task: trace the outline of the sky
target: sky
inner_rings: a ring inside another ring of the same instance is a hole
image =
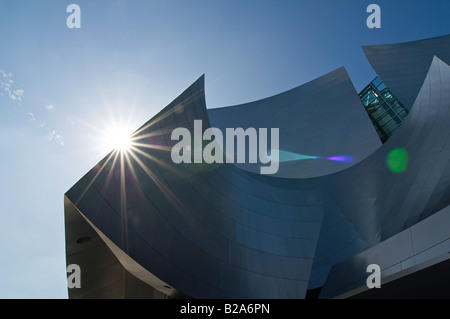
[[[146,122],[204,74],[207,108],[214,108],[249,102],[281,93],[344,66],[358,92],[376,76],[360,47],[364,45],[398,43],[450,34],[450,0],[419,1],[415,0],[245,0],[69,0],[20,0],[1,0],[0,5],[0,292],[0,298],[37,299],[67,299],[63,194],[112,149],[105,139],[113,127],[122,127],[130,133]],[[377,3],[381,9],[381,29],[369,29],[366,24],[368,4]],[[73,3],[79,5],[81,12],[81,28],[68,29],[66,8]]]

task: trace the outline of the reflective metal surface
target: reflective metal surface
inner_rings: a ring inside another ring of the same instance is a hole
[[[386,85],[403,104],[409,109],[412,107],[430,67],[434,56],[436,56],[445,62],[450,64],[450,48],[449,43],[450,39],[450,35],[445,36],[403,43],[382,45],[364,46],[363,49],[369,61],[376,72]]]
[[[431,266],[449,258],[450,246],[450,205],[446,208],[424,220],[375,246],[353,257],[333,266],[319,297],[326,299],[331,298],[347,298],[359,293],[369,290],[366,284],[367,279],[373,272],[367,272],[367,267],[372,264],[380,265],[381,288],[388,283],[410,274]],[[410,287],[410,290],[420,290],[420,287]]]
[[[264,178],[243,172],[229,164],[210,166],[203,164],[176,164],[172,162],[169,151],[175,142],[169,138],[172,130],[180,126],[192,129],[193,119],[201,119],[208,124],[204,99],[202,77],[146,125],[137,131],[136,143],[143,145],[128,153],[105,159],[74,186],[66,195],[86,218],[91,223],[123,252],[157,278],[190,297],[229,298],[301,298],[305,295],[323,213],[323,203],[307,188],[299,187],[296,183],[281,180],[272,184],[272,178]],[[120,256],[115,256],[123,263]]]
[[[375,151],[381,144],[370,120],[365,111],[346,70],[342,67],[319,78],[286,92],[261,100],[236,106],[208,109],[208,115],[212,126],[220,129],[241,127],[245,129],[250,127],[259,128],[280,128],[280,150],[288,153],[287,159],[299,157],[303,155],[317,157],[317,159],[289,160],[281,161],[279,169],[275,176],[290,178],[308,178],[326,175],[343,170],[359,162]],[[259,173],[260,163],[254,164],[238,164],[234,161],[235,165],[240,168],[252,172]],[[345,155],[353,159],[348,161],[333,161],[326,158]]]
[[[192,133],[194,119],[202,119],[204,130],[210,126],[204,98],[204,78],[200,79],[135,133],[136,148],[128,153],[112,153],[88,173],[65,194],[67,263],[80,263],[88,265],[90,273],[109,271],[105,265],[116,265],[118,279],[121,272],[133,276],[169,297],[186,296],[198,298],[304,298],[307,290],[324,286],[324,297],[353,288],[343,277],[353,282],[353,274],[340,264],[352,257],[351,268],[359,269],[357,255],[361,253],[374,256],[380,251],[384,253],[378,260],[391,275],[413,264],[412,256],[426,260],[436,254],[429,249],[437,240],[427,234],[433,226],[422,228],[419,223],[450,205],[450,67],[438,58],[434,58],[416,101],[404,123],[386,143],[364,159],[344,170],[314,178],[284,178],[247,172],[231,164],[174,164],[169,151],[175,143],[170,137],[172,130],[178,127],[187,127]],[[94,276],[90,276],[81,292],[69,292],[71,297],[108,296],[106,287]],[[76,240],[90,235],[105,257],[89,244],[84,248],[76,245]],[[410,238],[404,237],[406,228],[415,236],[414,250],[423,247],[420,252],[411,250]],[[248,125],[272,127],[260,117],[261,125],[242,116]],[[329,75],[346,81],[341,69]],[[118,283],[111,282],[120,292],[116,296],[127,296]],[[448,223],[448,214],[443,217],[439,224]],[[255,102],[255,107],[264,109],[264,103]],[[331,145],[328,140],[322,146]]]

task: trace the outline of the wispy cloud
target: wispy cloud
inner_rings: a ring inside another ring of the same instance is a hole
[[[32,122],[36,122],[36,121],[39,123],[39,127],[47,131],[47,139],[49,142],[53,142],[61,146],[64,146],[64,139],[62,135],[56,130],[49,127],[46,122],[42,121],[38,121],[37,120],[35,116],[32,112],[27,112],[30,117]]]
[[[49,130],[49,132],[47,136],[48,140],[51,141],[55,142],[61,146],[64,146],[64,141],[62,136],[55,130]]]
[[[32,112],[29,112],[27,113],[33,123],[34,122],[36,121],[36,118]]]
[[[5,111],[9,112],[15,108],[15,111],[23,114],[28,117],[29,121],[33,123],[38,126],[38,128],[44,131],[46,138],[49,142],[53,142],[60,146],[64,146],[64,139],[62,135],[56,130],[52,127],[51,123],[47,124],[48,123],[41,119],[45,115],[42,112],[42,104],[39,106],[41,109],[36,108],[29,108],[21,107],[8,109]],[[13,79],[13,74],[0,69],[0,96],[5,96],[9,98],[13,103],[20,105],[23,100],[25,95],[25,91],[21,88],[16,88]],[[55,105],[50,103],[44,106],[47,111],[51,111],[55,109]]]
[[[34,113],[29,111],[27,114],[29,117],[31,122],[34,122],[38,124],[39,128],[45,130],[47,139],[49,142],[53,142],[61,146],[64,146],[64,141],[63,137],[57,130],[53,129],[50,128],[45,121],[38,120],[35,115]]]
[[[5,95],[11,99],[14,103],[18,103],[22,102],[25,93],[24,90],[20,89],[14,89],[14,81],[12,80],[13,74],[11,73],[7,73],[3,70],[0,69],[0,96],[5,96]]]

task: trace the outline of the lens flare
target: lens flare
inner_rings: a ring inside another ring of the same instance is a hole
[[[354,157],[349,155],[341,155],[337,156],[327,157],[327,161],[328,160],[336,162],[345,163],[349,163],[354,161]]]
[[[408,165],[408,154],[406,150],[402,148],[398,148],[389,152],[387,156],[386,163],[389,169],[394,173],[398,174],[403,172],[407,169]]]
[[[292,152],[279,150],[273,150],[268,152],[268,156],[277,156],[278,154],[279,162],[297,161],[302,160],[306,160],[325,159],[331,161],[343,163],[349,163],[354,161],[355,160],[353,156],[347,155],[341,155],[328,157],[324,157],[308,155],[300,154]]]
[[[111,149],[115,149],[122,152],[127,151],[131,145],[131,135],[129,131],[124,128],[120,127],[115,127],[105,134],[105,139],[106,147],[110,148]]]
[[[303,160],[316,159],[320,158],[317,156],[313,156],[300,154],[287,151],[277,150],[273,150],[268,152],[268,156],[275,156],[275,158],[278,154],[278,161],[281,162],[296,161]]]

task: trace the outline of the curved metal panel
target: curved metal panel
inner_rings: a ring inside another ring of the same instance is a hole
[[[447,207],[426,219],[384,241],[377,245],[333,266],[325,284],[320,294],[320,298],[326,299],[333,298],[346,298],[370,289],[366,286],[366,281],[369,275],[366,268],[372,264],[380,265],[380,280],[381,288],[389,282],[437,263],[449,257],[450,245],[450,234],[448,230],[450,226],[450,206]],[[416,292],[423,287],[408,287]],[[424,294],[418,295],[428,297]],[[399,295],[397,299],[403,297]]]
[[[397,44],[377,45],[363,47],[364,52],[375,71],[394,94],[409,110],[412,107],[426,76],[432,61],[435,55],[445,62],[450,64],[450,35],[445,36]]]
[[[331,267],[390,238],[450,205],[450,67],[435,56],[409,116],[393,137],[364,160],[342,171],[314,178],[283,178],[256,174],[242,170],[231,164],[174,164],[169,153],[175,142],[171,140],[171,132],[178,127],[184,127],[193,132],[195,119],[203,120],[203,129],[210,127],[204,96],[203,76],[199,80],[135,133],[136,147],[129,153],[111,153],[67,192],[66,196],[89,221],[120,250],[158,279],[184,294],[199,298],[303,298],[307,289],[322,287]],[[67,241],[68,255],[76,256],[78,247]],[[278,99],[274,96],[262,104]]]
[[[154,118],[136,132],[134,138],[137,146],[129,153],[120,155],[112,153],[67,193],[67,197],[71,199],[82,214],[118,247],[149,272],[183,293],[196,298],[206,297],[213,298],[301,298],[305,296],[311,267],[323,212],[320,199],[309,197],[309,191],[300,188],[294,183],[276,185],[241,172],[232,165],[226,164],[213,167],[203,164],[173,164],[170,155],[170,149],[175,143],[170,137],[172,130],[178,127],[186,127],[193,133],[193,119],[199,119],[208,124],[203,91],[202,77]]]
[[[435,57],[419,95],[409,116],[395,134],[378,150],[363,162],[345,171],[322,178],[323,184],[332,202],[324,208],[325,213],[310,282],[310,288],[323,286],[325,275],[332,265],[342,261],[389,238],[449,205],[450,201],[449,179],[450,175],[450,131],[450,73],[449,66]],[[391,165],[404,165],[404,171],[396,172]],[[396,158],[396,151],[404,154],[404,158]]]
[[[227,128],[280,128],[280,134],[279,149],[284,152],[289,152],[286,161],[281,160],[279,169],[275,176],[290,178],[308,178],[326,175],[343,170],[361,161],[380,147],[381,143],[345,69],[342,67],[319,78],[286,92],[261,100],[240,105],[220,108],[208,109],[208,114],[212,127],[219,127],[223,132]],[[236,160],[234,162],[237,167],[252,172],[259,173],[260,163],[254,164],[238,164]],[[339,162],[330,160],[326,158],[347,155],[351,160],[347,162]],[[291,160],[303,156],[314,157],[301,160]]]

